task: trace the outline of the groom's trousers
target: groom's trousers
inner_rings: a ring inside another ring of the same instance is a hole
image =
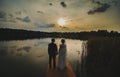
[[[53,61],[53,65],[55,69],[56,67],[56,55],[49,55],[49,65],[50,69],[52,65],[52,59]]]

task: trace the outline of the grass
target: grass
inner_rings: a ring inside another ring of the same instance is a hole
[[[97,38],[89,39],[87,43],[88,46],[86,47],[88,48],[87,51],[86,61],[85,65],[87,70],[87,75],[90,77],[113,77],[117,75],[119,75],[120,76],[118,72],[120,67],[119,58],[120,60],[120,38],[112,38],[104,37],[102,38]]]

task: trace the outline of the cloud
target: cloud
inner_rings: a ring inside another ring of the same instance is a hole
[[[30,18],[28,17],[30,16],[27,16],[22,19],[24,22],[31,22]]]
[[[50,3],[48,4],[52,6],[53,4],[54,3]]]
[[[47,24],[47,27],[50,28],[55,27],[55,24]]]
[[[119,4],[117,3],[119,2],[115,1],[110,2],[112,3],[116,6]]]
[[[16,17],[17,20],[21,20],[22,22],[22,18],[18,17]]]
[[[3,11],[0,11],[0,21],[7,22],[16,22],[16,19],[24,22],[31,22],[31,18],[30,20],[29,16],[23,17],[25,18],[17,17],[16,18],[16,14],[14,14],[7,12],[7,13]],[[21,14],[20,10],[18,13],[17,11],[17,14]]]
[[[93,10],[89,10],[87,13],[90,15],[97,13],[101,13],[106,11],[110,6],[109,4],[105,3],[101,3],[100,1],[96,1],[92,0],[92,3],[97,5],[97,6],[92,8],[95,8]]]
[[[55,24],[46,24],[39,22],[33,24],[35,25],[39,28],[51,28],[55,27]]]
[[[7,22],[15,22],[14,15],[9,13],[3,12],[5,11],[0,11],[0,21]]]
[[[16,11],[15,14],[17,15],[21,15],[23,13],[20,11]]]
[[[23,51],[29,52],[31,48],[32,47],[26,46],[18,49],[16,50],[18,51],[20,51],[25,50]]]
[[[67,4],[66,3],[62,1],[61,3],[60,1],[61,6],[65,8],[66,6],[67,8]]]
[[[28,17],[30,16],[27,16],[23,18],[17,17],[16,18],[16,19],[24,22],[31,22],[30,18]]]
[[[14,17],[13,14],[9,14],[9,17],[13,18]]]
[[[119,6],[120,4],[120,0],[114,0],[109,3],[116,5],[114,6]]]
[[[3,11],[0,11],[0,18],[5,18],[7,14]]]
[[[44,14],[44,12],[42,11],[37,11],[37,13]]]

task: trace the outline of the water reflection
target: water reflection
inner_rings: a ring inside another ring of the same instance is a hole
[[[37,39],[31,40],[15,41],[1,41],[0,44],[0,63],[1,61],[0,69],[1,67],[0,71],[2,71],[1,73],[1,77],[9,76],[26,77],[44,77],[45,75],[48,63],[48,58],[47,47],[49,42],[51,42],[51,40],[50,38],[46,38],[44,39]],[[67,49],[67,57],[71,64],[74,70],[74,71],[78,70],[79,64],[80,66],[81,58],[80,60],[83,50],[83,46],[82,46],[84,41],[76,40],[66,39]],[[56,39],[56,43],[58,46],[59,47],[61,39]]]

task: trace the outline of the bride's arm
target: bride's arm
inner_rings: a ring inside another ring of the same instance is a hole
[[[59,47],[59,54],[61,49],[61,44]]]

